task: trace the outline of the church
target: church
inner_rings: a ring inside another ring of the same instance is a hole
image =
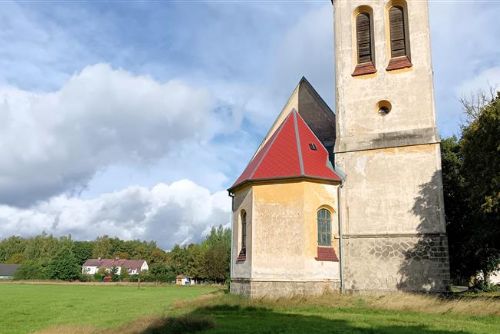
[[[232,205],[231,293],[254,297],[277,297],[299,295],[314,295],[336,291],[444,291],[449,283],[448,247],[445,226],[439,138],[436,127],[428,6],[428,1],[382,0],[333,0],[335,42],[335,114],[305,78],[301,80],[241,175],[228,190]]]

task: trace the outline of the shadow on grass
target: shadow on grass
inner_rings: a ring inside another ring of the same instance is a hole
[[[152,325],[140,334],[175,334],[201,332],[205,333],[264,333],[268,334],[285,333],[289,334],[300,333],[336,333],[369,334],[379,333],[392,334],[400,333],[407,334],[411,333],[428,334],[470,334],[470,332],[442,329],[434,329],[425,324],[425,320],[416,315],[412,318],[406,318],[394,313],[386,312],[355,310],[340,310],[332,309],[328,316],[335,317],[337,311],[340,317],[350,318],[350,321],[339,319],[328,319],[320,316],[310,315],[281,313],[268,308],[258,307],[243,307],[235,305],[222,305],[200,307],[188,314],[177,318],[166,318]]]

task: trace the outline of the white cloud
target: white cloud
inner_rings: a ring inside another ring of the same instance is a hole
[[[500,67],[492,67],[494,68],[487,69],[483,71],[476,76],[472,78],[461,83],[457,90],[457,95],[462,97],[479,92],[484,92],[488,94],[490,92],[490,88],[497,91],[500,90]]]
[[[439,1],[430,1],[430,17],[433,63],[435,84],[436,106],[438,117],[438,124],[441,134],[447,136],[456,133],[459,129],[459,124],[463,122],[463,110],[458,99],[464,96],[468,96],[476,91],[465,91],[487,86],[490,77],[481,77],[481,73],[493,68],[498,68],[500,56],[500,25],[496,23],[500,7],[499,3],[489,2],[487,6],[474,2],[456,2],[452,3]],[[473,85],[474,78],[478,78]],[[487,79],[483,82],[477,81]]]
[[[329,102],[333,102],[333,84],[335,80],[334,73],[334,49],[332,13],[332,5],[328,3],[324,5],[316,7],[304,13],[290,28],[283,37],[282,41],[277,47],[276,58],[274,59],[275,79],[273,83],[278,91],[284,89],[289,89],[289,87],[283,86],[283,82],[288,83],[298,83],[301,77],[305,76],[315,87],[323,98]],[[292,92],[284,91],[285,95]]]
[[[4,205],[0,206],[0,238],[16,235],[35,235],[44,231],[54,235],[64,235],[71,234],[75,240],[89,240],[105,234],[127,239],[155,240],[162,248],[169,249],[176,243],[184,244],[199,241],[213,226],[228,225],[230,220],[231,201],[225,191],[213,193],[189,180],[184,179],[170,184],[160,183],[151,188],[139,187],[130,187],[117,192],[103,194],[95,198],[86,200],[65,195],[61,195],[40,203],[28,209],[16,208]]]
[[[60,90],[50,93],[33,93],[10,87],[0,87],[0,203],[26,205],[64,191],[84,187],[96,172],[112,164],[145,164],[163,157],[171,150],[185,142],[204,142],[212,137],[219,119],[215,111],[218,103],[207,90],[196,88],[176,80],[160,83],[146,76],[135,76],[123,70],[115,70],[104,63],[87,67],[70,79]]]

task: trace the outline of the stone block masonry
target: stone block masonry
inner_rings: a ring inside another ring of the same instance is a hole
[[[448,246],[446,234],[437,233],[422,235],[386,235],[345,237],[345,245],[346,261],[344,266],[345,270],[345,289],[354,291],[381,290],[393,291],[397,290],[408,291],[417,291],[440,292],[445,291],[450,280],[449,275]]]
[[[234,294],[237,294],[253,298],[277,298],[284,297],[289,298],[295,296],[308,296],[321,295],[325,293],[338,292],[340,289],[340,280],[309,281],[263,281],[239,279],[233,279],[231,283],[230,292]]]

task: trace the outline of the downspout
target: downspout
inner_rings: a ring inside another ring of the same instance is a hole
[[[340,184],[337,188],[337,203],[338,219],[339,241],[339,269],[340,287],[340,291],[342,294],[345,293],[344,280],[344,251],[343,253],[344,247],[344,238],[342,226],[343,226],[343,220],[341,200],[341,195],[342,191],[341,190],[343,187],[347,177],[346,173],[344,172],[342,168],[336,165],[335,170],[340,177]]]
[[[233,235],[234,237],[233,223],[234,203],[234,193],[228,191],[228,194],[231,198],[232,203],[231,206],[232,210],[231,211],[231,242],[230,261],[230,283],[232,278],[233,270]]]
[[[339,269],[340,287],[340,291],[342,295],[345,291],[344,290],[343,267],[343,238],[341,209],[340,199],[341,195],[341,189],[343,186],[343,179],[337,189],[338,197],[337,195],[338,213],[338,219],[339,241]]]

